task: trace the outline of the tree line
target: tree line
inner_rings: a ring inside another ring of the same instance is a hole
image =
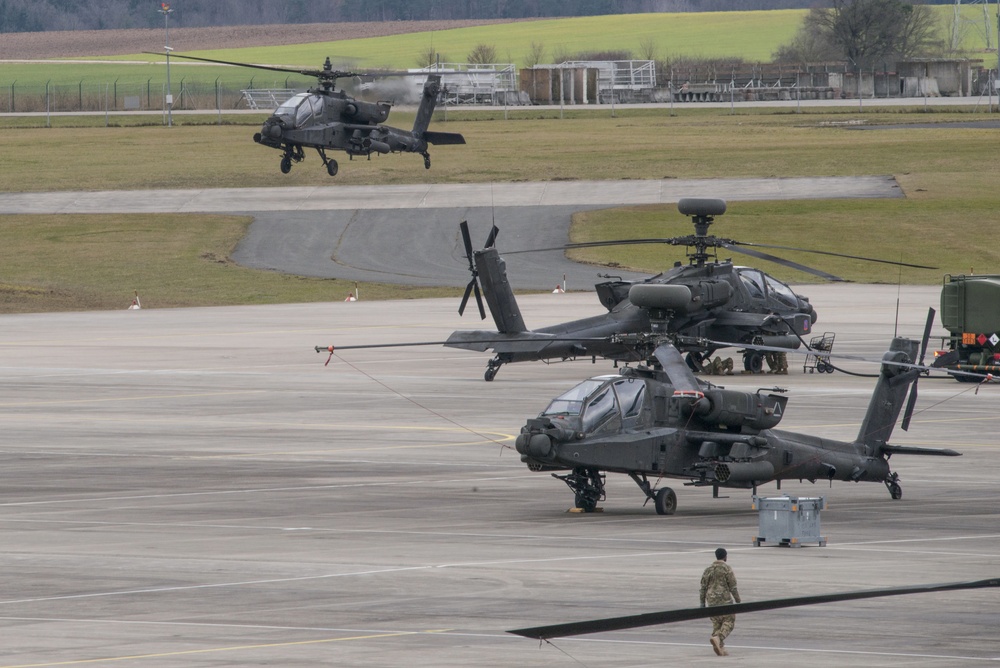
[[[360,0],[172,0],[171,26],[191,27],[309,23],[415,20],[510,19],[662,12],[745,11],[815,7],[819,0]],[[0,33],[135,28],[157,28],[163,24],[159,0],[0,0]],[[950,0],[934,0],[944,4]]]

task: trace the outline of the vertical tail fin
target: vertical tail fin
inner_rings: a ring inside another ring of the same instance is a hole
[[[525,332],[527,330],[511,287],[507,279],[505,263],[494,246],[474,253],[477,274],[482,286],[482,290],[499,332],[507,334]]]
[[[412,132],[414,137],[422,138],[424,134],[429,126],[441,87],[441,75],[428,75],[427,79],[424,85],[421,100],[416,115]]]
[[[891,435],[903,406],[910,386],[920,374],[920,370],[892,364],[892,362],[913,364],[918,351],[918,342],[905,338],[895,338],[884,356],[879,377],[856,441],[871,447],[878,452],[885,446]]]

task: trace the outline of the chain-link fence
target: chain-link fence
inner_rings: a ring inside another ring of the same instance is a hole
[[[164,109],[167,92],[166,83],[150,80],[144,83],[100,82],[82,81],[76,84],[20,84],[16,81],[5,83],[3,91],[5,99],[0,102],[0,110],[9,113],[131,111]],[[173,110],[228,110],[249,108],[246,102],[244,91],[251,87],[239,88],[217,82],[187,82],[183,80],[172,82]],[[287,82],[274,82],[273,88],[288,89]]]

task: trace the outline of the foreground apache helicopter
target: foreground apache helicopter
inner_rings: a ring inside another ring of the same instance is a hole
[[[458,309],[461,315],[474,294],[482,319],[486,317],[481,298],[485,297],[498,331],[455,331],[444,345],[482,352],[492,349],[496,354],[488,363],[484,378],[490,382],[504,363],[583,357],[602,357],[626,362],[647,360],[655,346],[652,338],[629,337],[636,334],[670,335],[676,348],[685,354],[692,369],[701,370],[704,361],[722,346],[704,343],[707,339],[741,345],[754,344],[789,350],[798,349],[818,317],[807,298],[797,294],[782,282],[757,269],[717,260],[714,249],[724,248],[791,267],[830,280],[843,280],[831,274],[745,247],[751,246],[789,250],[804,250],[736,241],[707,235],[715,217],[726,212],[726,202],[719,199],[685,198],[677,203],[680,213],[691,217],[696,234],[681,237],[568,244],[564,247],[511,252],[507,254],[611,245],[660,243],[687,246],[689,264],[676,263],[672,269],[639,282],[611,281],[595,285],[598,297],[609,313],[535,330],[527,329],[507,279],[505,263],[495,245],[498,230],[494,225],[483,250],[473,251],[467,224],[460,225],[472,276]],[[760,372],[765,354],[751,347],[743,351],[743,365],[747,371]],[[824,251],[806,252],[912,267],[928,267]]]
[[[466,144],[462,134],[427,131],[441,87],[440,75],[427,75],[412,131],[381,125],[388,119],[392,102],[382,101],[373,103],[358,100],[335,88],[336,79],[363,76],[358,73],[334,70],[328,57],[321,70],[274,67],[188,56],[174,53],[173,57],[316,77],[319,83],[304,93],[297,94],[282,103],[264,123],[260,132],[254,135],[254,142],[283,151],[280,167],[283,173],[289,173],[293,163],[304,160],[304,147],[316,149],[331,177],[338,173],[338,161],[327,157],[326,150],[343,150],[351,157],[393,153],[418,153],[423,156],[425,169],[431,166],[427,145]],[[413,76],[408,73],[376,73],[377,76]]]
[[[768,394],[725,389],[698,381],[674,345],[662,342],[654,351],[655,367],[625,368],[620,375],[594,376],[554,399],[537,418],[529,419],[515,442],[523,462],[533,471],[570,471],[565,474],[551,473],[572,488],[577,508],[591,513],[605,496],[604,471],[630,475],[661,516],[675,513],[678,497],[670,487],[653,488],[647,476],[685,479],[687,485],[712,487],[716,496],[720,487],[749,488],[771,481],[820,479],[884,483],[893,499],[903,496],[898,475],[890,470],[888,459],[893,454],[958,456],[954,450],[890,445],[889,439],[911,386],[926,369],[922,364],[934,312],[930,314],[918,366],[916,362],[917,342],[896,337],[882,359],[880,374],[856,440],[845,442],[775,429],[785,412],[787,399],[777,387]],[[914,387],[902,422],[907,430],[917,394]]]

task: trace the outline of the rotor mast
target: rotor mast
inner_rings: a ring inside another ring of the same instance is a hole
[[[710,257],[706,249],[717,247],[719,243],[715,236],[708,236],[708,229],[714,221],[714,217],[726,213],[726,202],[720,199],[700,198],[681,198],[677,204],[679,212],[684,215],[690,216],[695,229],[695,235],[682,238],[685,245],[695,248],[693,252],[688,252],[691,264],[698,267],[703,267]]]

